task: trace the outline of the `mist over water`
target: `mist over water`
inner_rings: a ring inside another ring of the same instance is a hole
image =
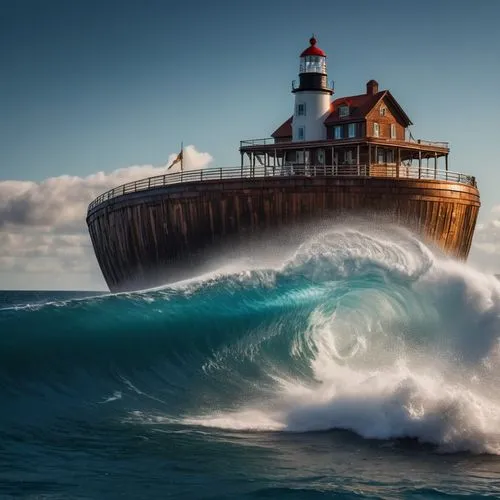
[[[500,455],[500,282],[495,278],[437,254],[404,229],[343,226],[325,229],[293,246],[259,246],[199,277],[149,291],[50,302],[35,305],[17,304],[0,308],[0,431],[6,456],[15,462],[20,441],[42,446],[49,435],[52,453],[61,456],[56,441],[71,436],[86,451],[88,435],[108,436],[108,445],[96,454],[127,449],[122,439],[134,442],[133,450],[149,445],[148,457],[177,445],[179,462],[209,453],[215,464],[226,454],[233,456],[233,466],[269,486],[264,470],[254,471],[255,463],[269,464],[269,454],[278,454],[288,465],[288,485],[305,474],[310,479],[301,485],[307,492],[333,490],[357,495],[352,475],[345,470],[328,488],[324,480],[312,481],[308,475],[329,474],[311,456],[324,454],[337,465],[336,476],[346,455],[364,479],[357,477],[365,486],[376,480],[356,458],[361,445],[368,457],[373,451],[380,459],[380,446],[403,444],[397,459],[389,453],[384,461],[430,460],[467,454]],[[388,469],[383,472],[394,487],[397,482]],[[484,485],[481,481],[472,489],[479,494]],[[197,491],[193,498],[202,495],[192,484],[186,491]],[[212,481],[223,472],[211,470]],[[296,459],[284,459],[288,449]]]

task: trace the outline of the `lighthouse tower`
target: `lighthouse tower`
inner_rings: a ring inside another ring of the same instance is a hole
[[[295,95],[295,108],[292,121],[292,141],[306,141],[325,140],[327,136],[324,121],[330,110],[330,100],[333,90],[327,86],[326,53],[316,45],[317,41],[314,36],[310,40],[310,46],[300,54],[299,87],[294,87],[292,91]]]

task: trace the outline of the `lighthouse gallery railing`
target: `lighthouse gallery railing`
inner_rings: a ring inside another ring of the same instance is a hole
[[[377,164],[372,166],[362,165],[338,165],[332,166],[318,165],[250,166],[223,168],[212,168],[172,173],[146,178],[124,184],[114,188],[102,194],[90,203],[88,209],[89,213],[102,203],[123,195],[176,184],[183,183],[237,179],[302,176],[315,177],[325,176],[342,177],[367,177],[438,180],[454,182],[476,187],[476,177],[461,173],[438,169],[413,166],[402,166]]]

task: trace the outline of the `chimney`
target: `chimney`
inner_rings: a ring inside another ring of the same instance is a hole
[[[365,92],[369,95],[373,95],[377,93],[378,91],[378,82],[372,79],[373,80],[368,81],[366,85],[367,92]]]

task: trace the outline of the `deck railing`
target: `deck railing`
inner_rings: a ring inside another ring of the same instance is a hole
[[[444,148],[448,148],[449,150],[449,142],[437,141],[432,141],[420,139],[415,139],[411,136],[408,140],[408,142],[416,144],[439,147]]]
[[[254,139],[240,140],[240,148],[252,146],[258,146],[276,144],[278,148],[287,142],[291,143],[294,142],[290,140],[276,143],[275,139],[271,137],[271,138]],[[395,141],[398,142],[406,142],[410,144],[418,144],[423,146],[427,146],[443,148],[450,148],[449,142],[439,141],[432,141],[421,139],[416,139],[411,136],[404,141]],[[367,139],[372,139],[377,141],[384,140],[391,142],[396,140],[390,138],[380,137],[371,137]],[[338,140],[340,141],[350,141],[355,142],[361,139],[358,137],[351,138],[345,137]],[[332,142],[331,145],[335,145]]]
[[[249,146],[264,145],[275,144],[275,139],[271,137],[272,138],[252,139],[244,140],[240,140],[240,147]]]
[[[465,174],[445,170],[413,166],[408,166],[391,164],[361,165],[336,165],[332,166],[318,165],[306,165],[291,164],[282,166],[249,166],[225,168],[211,168],[166,174],[134,181],[114,188],[102,194],[90,203],[88,210],[90,212],[102,203],[126,194],[183,183],[236,179],[303,176],[312,177],[319,176],[338,177],[385,177],[407,179],[421,179],[444,180],[472,186],[476,186],[475,177]]]

